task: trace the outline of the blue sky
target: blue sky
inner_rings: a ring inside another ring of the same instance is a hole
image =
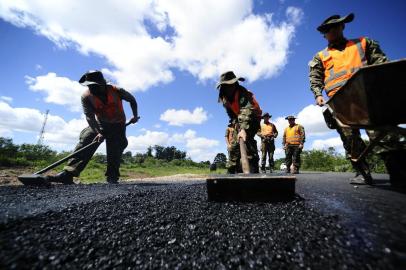
[[[45,111],[50,110],[45,132],[44,143],[56,150],[71,150],[77,141],[80,131],[86,124],[80,106],[80,94],[85,89],[76,82],[86,70],[102,69],[108,79],[132,92],[137,97],[141,119],[138,124],[127,129],[129,144],[127,150],[143,153],[150,144],[173,145],[186,151],[193,160],[212,160],[217,152],[226,152],[224,133],[228,119],[223,108],[217,101],[216,82],[221,72],[231,70],[248,80],[243,85],[253,91],[263,110],[273,115],[272,119],[282,133],[287,121],[282,118],[294,113],[307,132],[306,150],[333,147],[342,152],[341,144],[336,132],[327,130],[323,121],[320,108],[314,106],[314,100],[309,88],[307,63],[315,53],[326,46],[325,39],[314,29],[327,17],[334,14],[346,15],[355,12],[355,21],[346,25],[345,34],[348,38],[366,36],[377,40],[390,60],[404,58],[406,39],[404,34],[406,1],[317,1],[311,0],[247,1],[243,0],[161,1],[104,1],[81,1],[65,0],[48,2],[40,1],[14,1],[0,0],[0,58],[4,62],[0,77],[3,84],[0,90],[0,136],[12,138],[15,143],[36,143]],[[283,157],[280,138],[277,142],[277,157]],[[131,116],[129,106],[125,104],[127,116]]]

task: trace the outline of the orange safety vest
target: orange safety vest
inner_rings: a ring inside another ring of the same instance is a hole
[[[100,122],[115,123],[125,123],[125,114],[123,109],[122,100],[118,93],[118,89],[114,86],[108,85],[107,88],[107,103],[102,102],[99,97],[90,93],[89,98],[95,110],[96,117]]]
[[[226,106],[234,112],[234,114],[238,116],[240,113],[240,102],[239,104],[240,98],[240,90],[237,90],[234,97],[233,101],[230,103],[228,103],[227,101]],[[254,112],[257,117],[260,118],[261,118],[262,112],[259,105],[252,92],[246,90],[249,94],[251,97],[250,103],[251,103],[254,108]]]
[[[324,69],[324,84],[325,90],[328,96],[331,97],[336,93],[357,70],[363,66],[367,65],[367,61],[365,53],[366,51],[366,39],[363,37],[347,41],[345,49],[341,51],[334,48],[327,48],[319,52],[318,54],[322,62]]]
[[[300,133],[299,125],[297,124],[296,124],[292,127],[289,126],[285,128],[285,143],[292,145],[298,145],[302,142],[303,138],[303,134]]]
[[[270,136],[274,134],[273,125],[272,123],[267,124],[263,123],[265,124],[261,125],[261,135],[264,136]]]

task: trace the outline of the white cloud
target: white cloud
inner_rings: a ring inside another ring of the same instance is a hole
[[[331,138],[320,140],[322,139],[314,140],[312,144],[311,149],[322,150],[326,150],[330,147],[334,147],[335,150],[339,153],[344,154],[345,150],[344,152],[343,144],[340,138],[341,137],[333,137],[335,138]]]
[[[79,112],[81,109],[81,100],[80,102],[81,95],[85,88],[77,82],[69,79],[65,77],[60,77],[53,73],[48,73],[47,75],[39,76],[35,78],[30,77],[26,75],[26,82],[29,86],[30,90],[37,92],[41,92],[46,95],[45,102],[68,106],[71,111]]]
[[[145,153],[148,147],[156,145],[165,146],[173,145],[179,149],[187,152],[188,156],[192,158],[195,161],[201,161],[212,160],[219,151],[216,147],[220,145],[218,141],[202,137],[198,137],[195,131],[189,129],[183,133],[170,134],[166,132],[143,130],[144,134],[137,136],[129,136],[128,138],[129,144],[126,151],[131,151],[134,153]]]
[[[4,96],[0,96],[0,100],[2,100],[8,103],[12,103],[13,99],[12,97]]]
[[[305,129],[306,137],[318,136],[322,136],[327,134],[331,132],[335,132],[334,130],[330,130],[326,125],[322,112],[322,108],[318,106],[314,105],[309,105],[305,107],[297,114],[296,113],[297,117],[296,122],[302,125]],[[287,116],[281,116],[283,117],[278,117],[273,121],[282,137],[284,129],[288,126],[288,121],[284,118]]]
[[[185,70],[202,80],[215,80],[221,72],[232,69],[239,75],[244,76],[250,81],[274,76],[286,65],[291,41],[303,16],[303,10],[292,6],[286,9],[284,21],[275,21],[271,13],[259,15],[253,13],[253,0],[216,0],[194,1],[185,0],[173,1],[156,0],[146,1],[105,1],[101,3],[94,1],[65,0],[46,2],[39,0],[3,0],[0,9],[0,18],[19,27],[27,27],[46,37],[60,47],[72,47],[84,54],[94,53],[106,59],[110,68],[97,67],[116,80],[119,85],[131,90],[141,91],[158,84],[171,82],[174,78],[172,68]],[[89,9],[94,14],[98,16],[89,16]],[[50,91],[44,87],[41,91]]]
[[[127,149],[124,151],[131,151],[134,153],[142,153],[146,152],[147,148],[150,146],[159,145],[164,146],[168,145],[169,138],[169,134],[165,132],[161,132],[153,131],[146,130],[144,134],[143,135],[135,136],[130,136],[127,138],[129,143]]]
[[[204,122],[208,119],[207,112],[201,107],[197,107],[191,112],[187,110],[181,110],[169,109],[164,112],[160,117],[160,120],[165,121],[169,123],[169,125],[178,126],[182,126],[186,124],[201,124]]]
[[[182,134],[178,133],[173,134],[170,141],[172,143],[176,143],[185,145],[188,154],[193,160],[198,161],[204,161],[208,160],[213,161],[216,154],[222,151],[217,148],[220,144],[219,141],[197,136],[196,131],[188,129],[187,131]]]
[[[12,108],[9,104],[0,101],[0,134],[10,135],[13,131],[22,132],[28,132],[33,134],[33,141],[37,141],[44,119],[44,114],[38,110],[29,108]],[[58,149],[71,149],[73,145],[77,142],[80,132],[87,124],[85,119],[73,119],[67,122],[59,116],[49,114],[46,123],[44,137],[44,143],[49,145],[54,146]]]

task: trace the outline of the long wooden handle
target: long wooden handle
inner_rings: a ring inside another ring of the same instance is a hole
[[[64,162],[69,159],[73,157],[91,147],[97,144],[101,144],[101,142],[94,141],[89,144],[81,148],[65,157],[60,160],[59,160],[45,168],[38,171],[34,173],[35,175],[44,173],[56,167]],[[131,124],[131,122],[128,122],[124,125],[127,126]],[[140,119],[140,117],[137,118]]]
[[[250,172],[250,168],[247,155],[247,150],[245,142],[242,138],[239,138],[240,151],[241,155],[241,159],[242,169],[244,174],[249,174]]]

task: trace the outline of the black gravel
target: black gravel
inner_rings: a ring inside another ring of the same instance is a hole
[[[145,185],[120,185],[112,187],[105,185],[54,188],[49,190],[39,190],[16,188],[15,192],[42,198],[56,196],[67,191],[77,199],[76,204],[66,203],[36,214],[29,211],[14,211],[9,209],[7,213],[20,213],[12,215],[2,215],[0,221],[0,269],[122,269],[126,268],[147,269],[337,269],[402,269],[404,261],[402,252],[406,251],[404,230],[388,245],[381,237],[352,225],[341,211],[331,211],[321,206],[311,195],[301,194],[292,202],[267,204],[217,203],[207,202],[205,183],[195,184]],[[88,189],[93,192],[76,193],[75,189]],[[70,196],[62,195],[61,201],[66,202]],[[85,199],[92,196],[94,189],[98,191],[93,199]],[[13,194],[9,194],[9,201],[13,201]],[[398,254],[394,254],[393,247],[397,248]],[[113,193],[103,193],[111,188]]]

